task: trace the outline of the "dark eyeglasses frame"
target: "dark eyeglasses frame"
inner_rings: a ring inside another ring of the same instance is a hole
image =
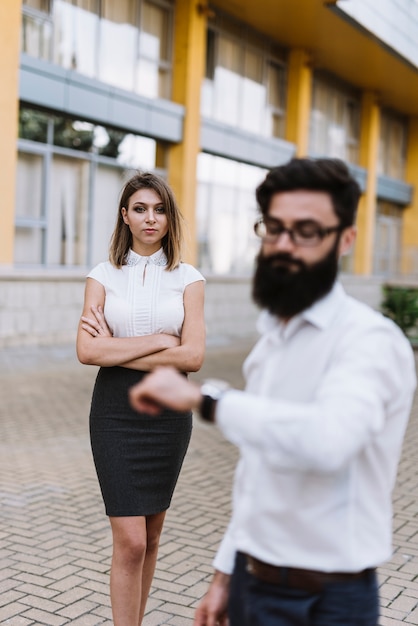
[[[254,231],[257,236],[263,240],[277,241],[284,233],[287,233],[293,244],[305,247],[314,247],[320,244],[323,240],[326,237],[334,232],[341,232],[347,227],[340,224],[336,226],[326,228],[318,226],[317,231],[313,236],[311,241],[307,238],[299,238],[298,234],[291,228],[287,228],[278,224],[278,227],[281,231],[274,235],[261,236],[257,231],[260,224],[265,224],[264,218],[260,218],[254,225]]]

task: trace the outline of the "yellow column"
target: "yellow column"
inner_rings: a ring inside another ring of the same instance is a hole
[[[21,0],[0,0],[0,39],[2,47],[2,53],[0,57],[0,121],[1,134],[0,149],[0,251],[0,265],[12,265],[13,259],[15,194],[17,159],[18,109],[19,46],[20,42]]]
[[[366,91],[363,95],[361,122],[360,151],[360,165],[367,170],[366,189],[360,201],[357,222],[358,233],[355,249],[355,274],[371,275],[373,269],[373,253],[375,229],[377,194],[377,166],[380,126],[380,108],[378,104],[376,94]]]
[[[208,10],[203,3],[196,0],[177,0],[175,7],[173,87],[172,97],[174,101],[185,106],[185,115],[182,142],[172,147],[169,154],[168,177],[187,223],[188,238],[185,259],[189,262],[195,264],[197,260],[196,213],[196,173],[197,159],[200,149],[200,93],[205,70],[206,40],[206,27]]]
[[[412,198],[412,203],[405,209],[403,217],[402,248],[402,272],[405,274],[416,274],[418,269],[418,195],[417,191],[418,169],[418,118],[411,118],[409,121],[408,138],[408,144],[406,168],[406,182],[414,186],[414,190]]]
[[[296,145],[296,156],[301,157],[308,155],[309,131],[309,123],[311,106],[312,90],[312,74],[311,61],[310,57],[306,51],[302,49],[293,49],[290,53],[288,65],[288,80],[287,103],[286,113],[287,117],[286,126],[286,139]]]

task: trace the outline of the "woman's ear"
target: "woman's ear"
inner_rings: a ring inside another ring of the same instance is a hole
[[[125,207],[122,207],[121,212],[122,217],[123,221],[127,224],[129,224],[129,221],[127,215],[127,211]]]
[[[352,226],[345,228],[342,232],[340,239],[339,248],[339,257],[344,256],[350,252],[354,244],[356,238],[357,232],[356,226]]]

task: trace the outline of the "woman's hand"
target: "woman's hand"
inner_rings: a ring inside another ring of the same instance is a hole
[[[93,317],[91,318],[84,316],[81,317],[81,328],[88,332],[94,337],[102,336],[103,337],[111,337],[113,336],[108,326],[104,316],[102,306],[92,306],[90,307]]]

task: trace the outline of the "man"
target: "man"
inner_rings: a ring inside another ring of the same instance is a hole
[[[262,218],[254,227],[262,242],[253,283],[253,299],[263,309],[259,322],[261,337],[244,363],[246,390],[217,391],[195,385],[173,370],[159,369],[132,389],[131,401],[137,408],[157,413],[161,405],[199,410],[204,419],[215,421],[226,438],[241,449],[234,484],[233,515],[214,562],[215,572],[210,588],[197,609],[194,626],[376,626],[378,618],[377,566],[391,556],[391,495],[415,386],[414,356],[407,340],[391,321],[347,295],[336,280],[339,258],[350,250],[355,240],[355,215],[361,190],[343,162],[330,159],[295,159],[270,171],[256,192]]]

